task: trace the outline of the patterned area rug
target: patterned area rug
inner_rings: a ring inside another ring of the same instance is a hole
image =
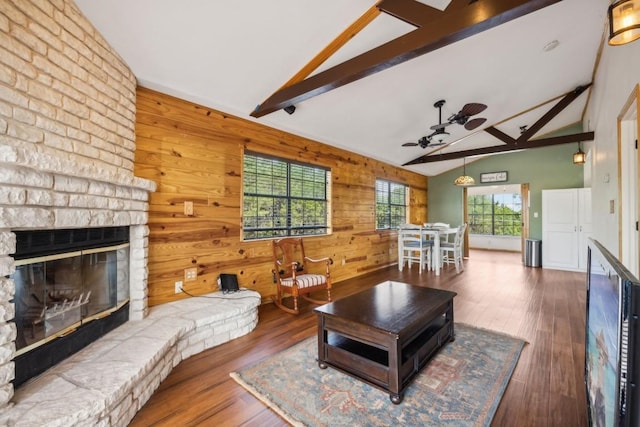
[[[509,336],[456,323],[456,339],[443,348],[414,379],[405,392],[405,398],[399,406],[390,402],[389,394],[331,368],[319,369],[317,362],[317,337],[309,338],[280,353],[241,371],[230,374],[237,382],[292,424],[298,426],[489,426],[519,358],[524,342]]]

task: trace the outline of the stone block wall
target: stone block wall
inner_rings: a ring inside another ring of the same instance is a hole
[[[148,196],[155,188],[155,183],[134,176],[136,80],[130,69],[83,15],[71,0],[2,0],[0,4],[0,411],[9,404],[12,396],[13,362],[15,334],[13,297],[15,284],[8,277],[14,270],[12,254],[16,251],[14,230],[118,226],[129,225],[131,240],[131,319],[142,319],[147,312]]]

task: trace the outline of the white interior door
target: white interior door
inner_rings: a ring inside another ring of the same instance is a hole
[[[563,190],[542,190],[542,215],[543,226],[542,255],[543,267],[570,270],[578,270],[578,192],[574,189],[567,189]]]

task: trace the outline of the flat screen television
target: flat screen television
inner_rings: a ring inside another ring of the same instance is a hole
[[[640,394],[637,388],[640,383],[640,341],[638,319],[640,312],[640,283],[624,266],[621,262],[596,240],[589,239],[588,250],[585,360],[585,380],[590,426],[640,426]]]

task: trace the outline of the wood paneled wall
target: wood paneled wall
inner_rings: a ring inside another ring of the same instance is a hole
[[[149,306],[157,305],[187,296],[175,293],[175,281],[184,280],[184,269],[197,267],[198,275],[196,281],[184,282],[184,289],[193,294],[203,294],[217,290],[217,278],[220,273],[237,274],[240,286],[258,291],[266,302],[275,291],[272,279],[272,252],[270,240],[241,241],[242,163],[244,149],[328,167],[331,171],[331,201],[332,231],[330,235],[305,238],[305,249],[309,257],[329,256],[333,257],[332,278],[335,283],[397,262],[396,232],[392,231],[375,231],[374,209],[376,177],[410,185],[410,222],[421,223],[427,219],[427,178],[378,161],[233,116],[144,88],[138,88],[137,94],[135,175],[155,181],[159,188],[150,197],[149,228]],[[184,215],[184,201],[193,202],[194,215]]]

